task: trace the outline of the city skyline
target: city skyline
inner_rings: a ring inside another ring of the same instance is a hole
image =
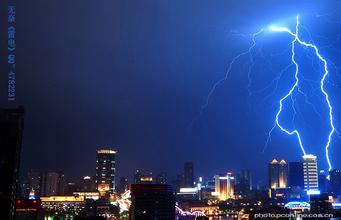
[[[197,187],[196,185],[199,181],[206,184],[211,181],[215,181],[217,178],[224,180],[229,176],[237,177],[238,184],[242,184],[239,190],[243,191],[247,191],[253,188],[260,189],[278,189],[292,187],[299,187],[307,191],[312,190],[319,190],[321,181],[319,175],[323,175],[323,179],[327,179],[329,173],[333,174],[339,172],[340,168],[333,169],[329,172],[325,172],[325,170],[318,168],[316,155],[304,155],[300,161],[294,161],[276,160],[276,158],[263,165],[267,172],[267,177],[261,181],[253,181],[254,177],[258,175],[249,169],[233,170],[228,168],[223,171],[213,171],[209,176],[200,175],[200,170],[197,174],[194,171],[195,164],[191,161],[185,161],[183,164],[183,169],[178,172],[176,177],[168,177],[168,172],[165,170],[161,171],[138,169],[128,175],[117,175],[117,163],[116,159],[118,151],[110,149],[100,149],[96,150],[96,165],[94,174],[89,171],[86,175],[78,175],[71,178],[64,175],[64,171],[60,170],[43,169],[39,170],[35,169],[31,169],[19,178],[21,182],[26,183],[33,176],[39,175],[39,179],[48,178],[49,175],[59,176],[61,176],[65,185],[72,183],[78,184],[80,180],[84,178],[93,179],[96,189],[100,190],[113,192],[119,190],[122,179],[127,183],[135,184],[146,183],[158,183],[162,184],[169,183],[175,184],[179,176],[181,176],[180,186],[184,188],[190,188]],[[53,195],[58,193],[51,194],[45,193],[47,195]],[[98,155],[104,155],[101,157]],[[106,186],[101,186],[103,184]]]

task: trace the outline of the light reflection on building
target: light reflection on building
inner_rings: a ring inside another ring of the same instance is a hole
[[[223,201],[229,199],[234,199],[234,178],[232,175],[232,173],[227,173],[227,175],[225,176],[214,175],[215,183],[215,192],[211,194],[215,196],[218,198],[218,199]]]
[[[268,167],[269,171],[269,185],[271,189],[286,188],[288,185],[288,166],[285,160],[281,160],[279,163],[276,159],[274,159],[269,163]]]

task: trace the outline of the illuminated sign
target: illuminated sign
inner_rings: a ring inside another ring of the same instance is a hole
[[[195,193],[199,190],[197,188],[180,188],[180,193]]]
[[[296,201],[292,201],[294,202],[290,202],[284,205],[286,206],[283,207],[290,209],[295,210],[310,209],[310,204],[306,202]]]
[[[80,197],[70,196],[51,196],[49,197],[40,197],[41,202],[84,202],[84,198]]]
[[[100,149],[102,150],[97,150],[97,153],[100,154],[115,154],[118,152],[113,150],[112,150]]]
[[[99,192],[74,192],[73,194],[78,197],[82,197],[84,199],[89,199],[98,200],[99,198]]]

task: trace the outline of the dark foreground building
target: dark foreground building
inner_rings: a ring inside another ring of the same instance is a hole
[[[0,219],[10,220],[14,218],[15,204],[15,197],[17,188],[18,174],[22,137],[24,120],[24,111],[23,107],[12,109],[0,109]]]
[[[146,219],[161,220],[175,220],[175,197],[171,185],[163,184],[131,184],[132,203],[130,209],[130,220],[142,220]]]
[[[321,193],[323,194],[315,195],[310,195],[310,212],[316,214],[326,213],[327,214],[331,213],[332,208],[332,204],[330,200],[329,199],[329,195],[326,193]]]

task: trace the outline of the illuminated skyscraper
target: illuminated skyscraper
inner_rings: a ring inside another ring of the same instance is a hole
[[[317,157],[313,155],[309,154],[311,155],[304,155],[303,158],[303,163],[304,181],[304,189],[308,191],[309,190],[317,190],[318,188],[318,180],[317,161]]]
[[[193,162],[185,162],[184,165],[184,182],[183,187],[188,188],[192,188],[194,185],[194,167]]]
[[[288,185],[288,166],[285,160],[281,160],[279,164],[279,188],[286,188]]]
[[[275,159],[271,161],[268,166],[269,172],[269,187],[272,189],[282,188],[286,188],[288,185],[288,166],[285,160],[282,160],[279,162]]]
[[[23,106],[15,109],[0,109],[0,180],[0,219],[7,219],[11,220],[14,216],[14,212],[15,196],[17,191],[18,177],[18,173],[20,158],[21,147],[23,130],[24,122],[24,111]]]
[[[269,186],[271,189],[275,189],[279,187],[278,178],[279,180],[278,160],[274,159],[269,163],[268,167],[269,177]]]
[[[115,160],[115,156],[117,152],[117,151],[105,149],[99,149],[101,150],[97,150],[97,158],[96,163],[97,161],[96,172],[96,181],[95,179],[97,190],[102,193],[101,195],[105,194],[107,192],[114,192],[116,187],[115,182],[116,167]]]
[[[223,201],[229,199],[234,199],[234,178],[231,173],[227,173],[227,175],[225,176],[216,175],[214,176],[215,184],[215,190],[214,195],[219,198],[218,199]]]

